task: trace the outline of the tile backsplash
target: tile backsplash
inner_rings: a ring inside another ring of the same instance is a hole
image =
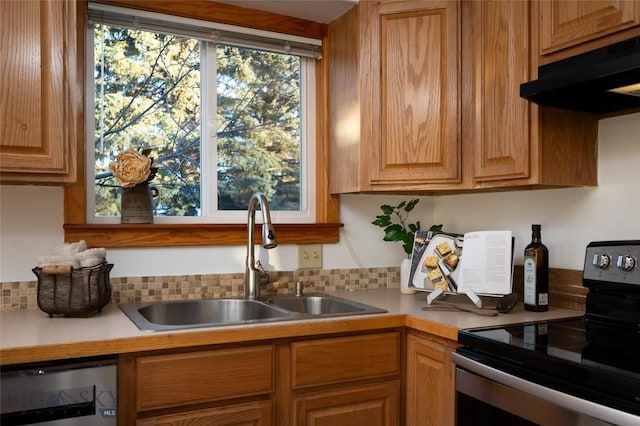
[[[227,298],[244,297],[244,274],[240,273],[224,274],[143,277],[126,277],[110,278],[112,293],[111,303],[139,303],[169,300],[192,299]],[[269,294],[293,292],[297,281],[305,284],[305,292],[387,288],[399,287],[400,267],[386,267],[381,268],[337,269],[326,270],[320,269],[308,269],[292,271],[270,271],[273,282],[262,288],[262,294]],[[37,282],[35,281],[1,282],[2,296],[0,311],[15,310],[37,309]]]

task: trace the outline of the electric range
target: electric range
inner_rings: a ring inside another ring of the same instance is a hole
[[[584,319],[544,321],[500,327],[460,331],[458,339],[462,346],[453,357],[458,367],[459,380],[461,388],[466,377],[475,380],[476,376],[489,380],[491,386],[502,389],[490,398],[474,389],[468,392],[458,389],[459,401],[488,399],[484,404],[496,407],[531,424],[640,424],[640,265],[640,240],[592,242],[586,247],[582,284],[589,289]],[[508,376],[525,387],[513,401],[525,400],[527,396],[534,396],[545,404],[564,405],[563,414],[556,414],[550,407],[527,411],[516,402],[503,403],[499,400],[504,394],[521,386],[503,379]],[[459,420],[457,424],[470,424],[468,420]],[[460,417],[469,419],[459,411]]]

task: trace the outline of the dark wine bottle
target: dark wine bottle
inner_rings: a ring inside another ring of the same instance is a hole
[[[532,241],[525,247],[524,254],[524,305],[526,310],[539,312],[548,310],[549,302],[548,277],[548,249],[541,241],[541,225],[535,223],[532,227]]]

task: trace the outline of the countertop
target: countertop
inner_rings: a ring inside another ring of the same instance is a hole
[[[455,341],[458,330],[553,319],[572,318],[584,316],[581,311],[552,307],[547,312],[539,313],[525,311],[520,302],[510,313],[489,317],[461,311],[422,310],[426,305],[426,292],[403,296],[397,288],[335,292],[330,294],[386,309],[387,313],[381,314],[341,317],[222,327],[199,328],[162,332],[148,332],[139,330],[122,312],[116,305],[108,305],[99,313],[86,318],[50,317],[40,310],[12,311],[0,312],[0,364],[9,364],[98,355],[215,344],[253,341],[389,328],[405,326]]]

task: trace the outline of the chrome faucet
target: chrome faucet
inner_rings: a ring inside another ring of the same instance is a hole
[[[269,282],[269,277],[260,265],[259,261],[256,263],[254,252],[255,238],[255,216],[258,203],[262,214],[263,223],[262,228],[262,244],[265,249],[271,249],[277,246],[274,229],[271,223],[270,212],[267,199],[263,193],[255,193],[249,201],[248,212],[248,233],[247,250],[245,274],[245,298],[258,300],[260,297],[260,284]]]

